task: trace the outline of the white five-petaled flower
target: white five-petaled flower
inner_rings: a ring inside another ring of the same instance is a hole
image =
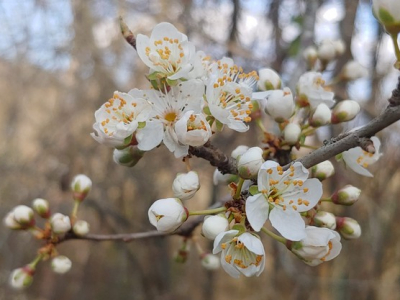
[[[240,234],[238,230],[231,230],[221,233],[215,238],[214,245],[213,254],[221,252],[221,264],[224,270],[231,276],[238,279],[241,273],[247,277],[255,276],[259,276],[265,268],[265,253],[263,245],[258,236],[247,232]]]
[[[233,64],[233,60],[228,58],[224,58],[212,65],[212,70],[209,81],[207,85],[206,94],[207,102],[212,116],[221,123],[236,131],[241,132],[247,131],[250,128],[245,124],[251,121],[250,113],[253,106],[251,102],[252,90],[252,86],[256,84],[258,77],[255,71],[245,74],[242,69]]]
[[[342,152],[342,158],[346,165],[350,168],[355,172],[361,175],[369,177],[374,177],[366,168],[371,164],[375,163],[379,158],[383,154],[379,152],[381,143],[379,139],[374,135],[371,140],[375,149],[375,153],[374,154],[367,152],[360,147],[356,147],[346,151]]]
[[[151,34],[150,38],[142,34],[138,34],[136,41],[137,52],[142,61],[151,69],[150,72],[152,73],[156,72],[159,78],[166,78],[170,80],[177,80],[181,78],[187,78],[188,74],[193,68],[195,53],[195,47],[192,43],[188,41],[187,36],[178,31],[171,23],[163,22],[155,26]]]
[[[246,202],[246,213],[249,223],[256,232],[260,230],[268,218],[273,226],[284,238],[294,241],[302,240],[306,236],[305,227],[305,223],[300,214],[301,213],[309,210],[315,206],[322,196],[322,185],[318,179],[308,179],[308,171],[300,162],[296,162],[285,172],[279,164],[273,161],[266,161],[261,167],[258,176],[258,189],[260,193],[249,197]]]
[[[114,92],[113,98],[110,99],[99,108],[95,113],[96,123],[92,126],[95,132],[90,134],[97,142],[113,147],[118,147],[123,146],[129,143],[126,139],[132,135],[138,128],[140,122],[145,122],[147,119],[151,110],[151,106],[149,102],[143,99],[143,93],[139,90],[135,89],[127,93]]]
[[[340,240],[340,235],[336,232],[330,229],[326,228],[320,228],[312,226],[307,226],[305,230],[306,230],[306,237],[300,241],[292,243],[291,247],[291,251],[295,254],[307,264],[311,266],[316,266],[322,263],[333,259],[338,256],[341,250],[342,246]]]
[[[195,138],[188,135],[188,132],[184,133],[180,126],[185,125],[185,121],[178,126],[179,130],[180,141],[177,134],[175,126],[178,121],[182,118],[187,117],[186,112],[191,111],[189,117],[200,113],[203,101],[204,85],[200,80],[193,79],[180,83],[176,86],[172,87],[169,92],[163,93],[153,90],[146,91],[144,97],[153,104],[153,109],[147,122],[145,127],[139,130],[136,135],[139,150],[148,151],[159,145],[163,141],[165,145],[177,158],[187,155],[189,144],[183,144],[182,141],[192,143],[199,143],[198,137],[204,140],[203,131],[202,127],[196,129],[201,131],[195,134]],[[188,121],[186,121],[186,129],[188,130]],[[195,117],[196,122],[202,119]],[[206,130],[207,132],[207,127],[204,123]]]
[[[335,101],[333,99],[335,93],[327,91],[324,88],[325,81],[322,78],[321,74],[316,72],[305,72],[299,79],[297,86],[298,98],[297,100],[300,106],[305,106],[310,105],[312,109],[315,109],[319,104],[323,103],[330,107],[334,105]]]

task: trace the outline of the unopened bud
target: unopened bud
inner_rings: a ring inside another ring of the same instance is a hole
[[[210,271],[217,270],[220,266],[220,258],[215,255],[208,253],[206,254],[204,254],[201,259],[201,263],[204,268]]]
[[[301,132],[301,129],[299,125],[295,123],[291,123],[287,124],[283,132],[283,136],[285,143],[286,141],[289,145],[293,145],[295,144],[299,141]]]
[[[238,159],[238,156],[242,155],[244,153],[249,149],[249,147],[245,145],[240,145],[238,146],[232,151],[231,156],[232,158],[237,159]]]
[[[336,56],[340,56],[341,55],[345,52],[346,48],[346,45],[344,41],[340,39],[338,40],[336,40],[332,41],[336,54]]]
[[[263,152],[262,148],[257,147],[254,147],[250,148],[244,153],[238,157],[237,164],[238,173],[241,178],[248,179],[253,179],[257,177],[258,173],[259,170],[264,161],[263,156],[262,158]]]
[[[3,220],[3,224],[9,229],[17,230],[24,229],[24,227],[17,222],[15,220],[14,216],[14,212],[12,211],[5,216]]]
[[[319,211],[314,215],[313,220],[313,225],[314,225],[318,227],[328,228],[334,230],[335,230],[336,226],[336,220],[335,215],[329,212],[323,211]]]
[[[165,232],[173,232],[179,227],[186,221],[188,217],[188,213],[186,209],[178,198],[167,198],[155,201],[149,209],[148,214],[149,220],[152,225],[156,227],[158,231]]]
[[[340,233],[343,238],[350,240],[359,238],[361,235],[361,228],[358,222],[355,220],[351,218],[347,217],[336,217],[336,222],[337,226],[336,230]]]
[[[83,220],[79,220],[77,221],[76,221],[73,227],[73,231],[76,235],[80,236],[84,236],[88,234],[90,229],[89,223]]]
[[[360,189],[351,185],[346,185],[346,186],[342,188],[337,191],[331,196],[332,202],[336,204],[350,206],[354,204],[359,198],[361,191]]]
[[[285,88],[282,90],[277,90],[271,91],[269,95],[266,98],[265,108],[265,112],[269,114],[276,122],[280,123],[285,121],[289,119],[293,114],[295,109],[295,105],[294,101],[293,96],[289,88]]]
[[[373,0],[372,2],[373,14],[384,27],[389,34],[397,36],[400,31],[400,2],[397,0]]]
[[[51,221],[50,221],[53,232],[57,234],[60,234],[68,232],[71,228],[71,223],[69,217],[64,215],[60,213],[56,213],[51,217]]]
[[[144,155],[146,151],[143,151],[139,150],[137,146],[130,146],[121,150],[117,149],[114,149],[113,154],[113,158],[114,162],[120,165],[128,167],[132,167],[136,165]]]
[[[187,260],[190,252],[190,244],[189,244],[187,239],[184,239],[181,246],[177,252],[174,258],[174,261],[178,263],[186,263]]]
[[[333,108],[332,113],[331,122],[334,124],[350,121],[350,120],[354,119],[359,112],[360,110],[360,106],[356,101],[350,100],[345,100],[340,102]]]
[[[33,226],[35,223],[34,215],[34,211],[29,207],[24,205],[20,205],[16,207],[15,207],[13,211],[14,216],[14,220],[23,227],[25,228]]]
[[[313,46],[308,46],[303,52],[303,56],[306,60],[309,66],[312,68],[317,60],[318,56],[318,54],[317,49]]]
[[[32,206],[33,208],[39,216],[45,219],[47,219],[50,217],[50,213],[49,204],[47,200],[39,198],[33,200]]]
[[[62,274],[67,273],[71,268],[72,264],[71,260],[68,257],[61,255],[58,256],[52,259],[51,265],[52,269],[55,273]]]
[[[347,62],[343,67],[340,75],[342,80],[350,81],[354,80],[368,76],[368,71],[366,68],[356,61],[352,60],[352,61]]]
[[[78,174],[80,175],[75,176],[72,181],[71,184],[71,188],[73,192],[73,196],[74,200],[78,201],[82,201],[85,199],[89,192],[92,186],[92,182],[90,178],[87,176],[83,174]]]
[[[200,189],[200,185],[199,178],[197,173],[193,171],[191,171],[187,173],[182,173],[177,175],[173,182],[172,188],[175,197],[180,199],[183,200],[187,200],[193,197],[198,190]]]
[[[273,70],[268,68],[264,68],[259,70],[259,79],[257,85],[259,90],[265,91],[270,90],[276,90],[281,88],[281,81],[280,76]]]
[[[320,180],[321,181],[322,181],[330,177],[334,174],[335,170],[333,164],[328,160],[326,160],[316,165],[311,168],[311,176]]]
[[[16,289],[20,290],[28,287],[32,284],[33,280],[33,276],[35,271],[36,270],[29,265],[14,270],[11,274],[9,280],[10,285],[15,289]]]
[[[230,174],[223,174],[217,169],[215,169],[213,176],[213,181],[214,185],[218,185],[220,183],[226,184],[234,181],[237,177],[236,175]]]
[[[221,215],[207,216],[205,217],[202,228],[202,234],[207,238],[211,240],[214,240],[216,236],[222,232],[227,231],[228,227],[229,227],[229,223],[226,217],[225,216],[220,214]]]
[[[318,58],[322,61],[326,63],[331,61],[335,59],[336,57],[336,51],[334,46],[333,41],[329,40],[324,40],[319,46],[317,51],[318,55]]]
[[[309,124],[314,127],[318,127],[326,125],[330,123],[331,119],[331,110],[326,104],[322,103],[320,104],[319,104],[315,110],[311,115],[309,119]]]

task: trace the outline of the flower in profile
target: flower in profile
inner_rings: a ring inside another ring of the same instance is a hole
[[[305,72],[299,79],[297,86],[298,97],[297,101],[300,106],[306,106],[310,105],[312,109],[315,109],[319,104],[323,103],[330,107],[334,105],[335,101],[333,99],[335,93],[328,91],[324,89],[325,82],[322,78],[322,74],[315,72]]]
[[[251,121],[250,113],[253,106],[251,102],[252,92],[252,87],[256,84],[258,77],[255,71],[248,73],[243,73],[243,70],[234,64],[232,59],[224,58],[213,65],[206,91],[207,102],[212,116],[221,123],[238,132],[245,132],[250,128],[245,124]]]
[[[249,223],[255,231],[260,231],[265,222],[269,219],[273,227],[285,238],[294,241],[300,240],[306,237],[305,227],[305,223],[300,214],[302,212],[308,211],[316,205],[322,196],[322,183],[317,179],[307,179],[309,172],[300,162],[296,162],[286,171],[277,163],[273,161],[266,161],[261,167],[258,176],[258,194],[248,197],[246,204],[246,213]]]
[[[281,84],[282,84],[280,76],[273,69],[267,68],[263,68],[259,70],[259,79],[257,83],[257,85],[258,89],[262,91],[271,90],[277,90],[281,88]]]
[[[9,278],[9,282],[12,287],[19,290],[29,287],[32,284],[33,280],[33,276],[35,272],[35,271],[34,267],[30,265],[25,265],[27,266],[13,270]]]
[[[165,232],[173,232],[185,222],[188,217],[188,213],[178,198],[167,198],[155,201],[151,207],[149,208],[148,215],[151,224],[156,227],[158,231]]]
[[[166,78],[170,80],[177,80],[183,78],[187,78],[188,74],[193,68],[195,53],[195,47],[192,43],[188,41],[187,36],[178,31],[171,23],[163,22],[156,25],[151,33],[150,37],[140,34],[137,35],[136,44],[137,53],[142,61],[151,69],[150,74],[155,73],[156,77],[161,78]]]
[[[388,33],[397,35],[400,31],[400,2],[396,0],[373,0],[372,3],[373,14],[378,20],[385,28]]]
[[[139,149],[145,151],[149,151],[163,142],[168,149],[178,158],[187,155],[190,144],[183,144],[182,141],[193,143],[199,143],[199,137],[204,140],[208,135],[207,126],[204,124],[206,130],[199,128],[196,129],[196,133],[192,136],[183,130],[185,123],[183,120],[178,126],[178,130],[181,141],[179,140],[175,125],[181,118],[190,119],[191,115],[195,115],[194,121],[197,125],[202,120],[196,114],[201,113],[201,107],[203,102],[204,84],[199,80],[188,80],[170,88],[168,92],[164,93],[154,90],[150,90],[145,92],[146,99],[153,104],[153,109],[147,122],[145,127],[138,130],[136,137]],[[188,120],[186,123],[186,130],[188,130]],[[191,111],[190,115],[186,113]]]
[[[224,270],[231,276],[238,279],[241,273],[247,277],[259,276],[265,268],[265,253],[263,245],[258,236],[247,232],[241,233],[237,230],[230,230],[221,233],[214,239],[214,244],[213,255],[221,252],[221,264]]]
[[[93,126],[94,132],[90,134],[97,142],[113,147],[119,147],[124,146],[130,143],[132,134],[137,130],[140,122],[145,122],[151,110],[151,104],[143,98],[143,94],[140,90],[134,89],[128,93],[114,92],[113,98],[110,99],[99,108],[95,113],[95,117],[96,121]]]
[[[311,266],[316,266],[322,263],[333,259],[338,256],[341,250],[342,246],[340,240],[340,235],[336,232],[330,229],[326,228],[320,228],[312,226],[307,226],[305,230],[306,230],[306,237],[298,242],[293,242],[290,247],[290,250],[307,264]]]
[[[347,167],[348,167],[358,174],[369,177],[374,177],[366,168],[370,165],[374,163],[381,157],[382,153],[379,152],[381,143],[378,137],[374,136],[370,138],[375,149],[375,153],[370,153],[364,150],[360,147],[356,147],[349,150],[343,152],[341,156]]]
[[[201,146],[205,144],[209,140],[212,135],[211,129],[208,123],[203,114],[194,114],[194,111],[188,111],[175,123],[175,131],[179,142],[184,145],[197,146]]]

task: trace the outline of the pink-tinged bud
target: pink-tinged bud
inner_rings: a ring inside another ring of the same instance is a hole
[[[335,172],[335,170],[333,164],[328,160],[326,161],[324,161],[316,165],[311,168],[311,176],[320,180],[321,181],[322,181],[332,176]]]
[[[396,36],[400,31],[400,1],[396,0],[373,0],[372,2],[373,14],[385,29],[388,33]]]
[[[287,142],[287,144],[292,145],[296,144],[299,140],[300,139],[301,129],[299,125],[295,123],[291,123],[287,124],[283,132],[283,137],[285,142]]]
[[[68,272],[71,268],[72,264],[71,260],[68,257],[61,255],[58,256],[52,259],[51,265],[52,269],[55,273],[62,274],[64,274]]]
[[[206,270],[213,271],[219,269],[220,265],[220,258],[215,255],[209,253],[205,253],[207,254],[202,255],[201,260],[201,264]]]
[[[229,223],[225,215],[219,214],[221,215],[207,216],[205,218],[202,227],[202,234],[207,238],[211,240],[214,240],[217,235],[228,230],[229,224]]]
[[[328,228],[334,230],[335,230],[336,226],[336,220],[335,215],[329,212],[323,211],[319,211],[314,215],[313,219],[313,223],[312,224],[318,227]]]
[[[293,114],[295,109],[295,105],[293,96],[291,91],[289,88],[285,88],[282,90],[274,90],[270,92],[270,93],[266,98],[265,108],[265,112],[271,116],[276,122],[280,123],[285,121],[289,119]]]
[[[47,200],[39,198],[38,198],[34,200],[33,199],[32,206],[33,208],[37,214],[41,217],[45,219],[47,219],[50,217],[50,213],[49,204]]]
[[[336,230],[338,231],[343,238],[350,240],[359,238],[361,235],[361,228],[358,222],[355,220],[351,218],[347,217],[336,217],[336,222],[337,226]]]
[[[13,211],[14,216],[14,220],[23,227],[26,228],[33,226],[35,223],[34,215],[34,211],[29,207],[24,205],[20,205],[16,207],[15,207]]]
[[[263,152],[262,148],[257,147],[254,147],[250,148],[244,153],[238,157],[237,162],[238,173],[241,178],[246,179],[254,179],[257,177],[258,173],[259,170],[264,161],[263,156],[262,158]]]
[[[114,149],[113,154],[113,159],[116,164],[128,167],[132,167],[136,165],[144,155],[146,151],[142,151],[137,148],[137,146],[130,146],[120,150],[118,149]]]
[[[280,76],[273,70],[268,68],[264,68],[259,70],[259,79],[257,85],[259,90],[265,91],[270,90],[276,90],[281,88],[281,81]]]
[[[182,173],[177,175],[173,182],[172,188],[175,197],[180,199],[183,200],[187,200],[193,197],[198,190],[200,189],[200,185],[199,178],[197,172],[191,171],[187,173]]]
[[[149,209],[148,214],[149,220],[152,225],[156,227],[158,231],[169,233],[174,231],[182,225],[186,221],[188,217],[188,213],[186,209],[178,198],[167,198],[155,201]]]
[[[331,121],[331,110],[326,104],[322,103],[320,104],[319,104],[315,110],[311,115],[309,119],[309,124],[314,127],[318,127],[326,125],[330,123]]]
[[[368,71],[366,68],[356,61],[352,60],[352,61],[347,62],[343,67],[340,75],[342,79],[347,81],[351,81],[368,76]]]
[[[335,124],[349,121],[355,118],[355,116],[359,113],[360,109],[360,105],[355,101],[351,100],[345,100],[340,102],[333,108],[331,120],[332,124]]]
[[[342,188],[337,191],[331,196],[332,202],[336,204],[350,206],[357,202],[361,193],[361,190],[351,185],[346,185],[346,186]]]
[[[28,287],[32,284],[33,280],[33,274],[34,276],[35,269],[30,266],[31,265],[26,265],[26,266],[14,270],[11,274],[9,278],[9,284],[15,289],[16,289],[20,290]]]
[[[24,227],[19,224],[19,223],[15,221],[14,214],[14,212],[12,211],[5,216],[3,220],[3,224],[9,229],[18,230],[25,229]]]
[[[88,234],[90,229],[89,223],[83,220],[80,220],[76,221],[72,229],[75,234],[79,236],[84,236]]]
[[[57,213],[52,216],[50,221],[53,232],[57,234],[60,234],[68,232],[71,228],[71,223],[69,217],[64,215],[60,213]]]
[[[83,174],[78,174],[80,175],[75,176],[72,181],[71,184],[71,188],[73,192],[73,196],[74,200],[78,201],[82,201],[85,199],[89,192],[92,186],[92,182],[90,178]]]
[[[243,154],[249,149],[249,147],[244,145],[240,145],[238,146],[232,151],[231,156],[232,158],[237,159],[239,158],[237,157]]]

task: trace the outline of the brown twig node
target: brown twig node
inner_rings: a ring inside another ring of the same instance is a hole
[[[396,89],[393,90],[392,95],[388,100],[391,106],[396,106],[400,105],[400,77],[399,75],[398,82]]]
[[[120,15],[119,20],[121,32],[126,41],[136,50],[136,39],[134,35],[127,25],[124,21],[122,17]]]

